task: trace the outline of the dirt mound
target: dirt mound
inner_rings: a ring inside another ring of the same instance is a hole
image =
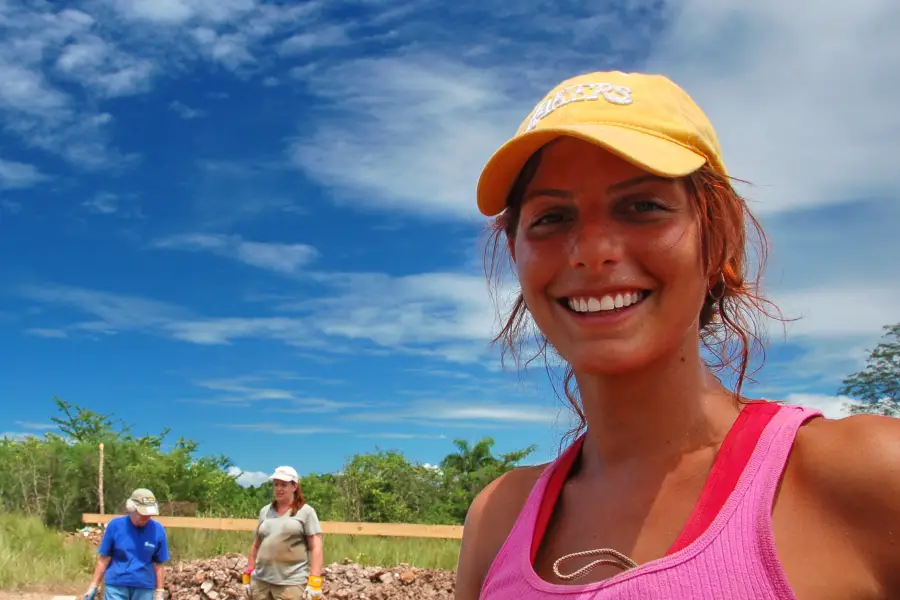
[[[421,569],[405,565],[389,568],[365,567],[349,562],[345,564],[332,564],[325,568],[323,589],[326,599],[345,600],[406,600],[418,599],[449,600],[453,598],[455,576],[453,572],[437,569]],[[240,576],[247,564],[247,557],[240,555],[232,554],[210,559],[178,563],[167,570],[166,587],[170,600],[227,600],[244,599]]]

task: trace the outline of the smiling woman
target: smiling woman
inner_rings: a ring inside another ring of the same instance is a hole
[[[552,464],[515,470],[490,483],[469,509],[458,567],[458,600],[532,598],[852,599],[897,597],[900,581],[891,531],[900,525],[900,512],[894,499],[900,491],[900,423],[866,415],[831,422],[815,411],[741,396],[760,318],[778,314],[757,290],[767,242],[761,228],[731,184],[712,125],[688,94],[664,76],[613,72],[583,75],[563,82],[541,101],[509,142],[499,149],[485,166],[478,187],[478,208],[493,217],[489,275],[509,258],[522,290],[497,340],[518,359],[529,324],[536,325],[539,352],[555,351],[567,364],[565,394],[580,420],[575,442]],[[750,232],[759,238],[759,272],[751,272]],[[731,390],[715,374],[725,366],[736,374]]]

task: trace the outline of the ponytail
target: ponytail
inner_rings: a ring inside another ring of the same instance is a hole
[[[305,503],[305,500],[299,483],[298,481],[294,494],[294,498],[291,509],[291,516],[295,516]]]

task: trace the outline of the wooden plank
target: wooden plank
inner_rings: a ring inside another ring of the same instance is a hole
[[[462,526],[382,523],[361,523],[321,521],[323,533],[335,535],[348,535],[443,539],[461,539],[463,530]],[[257,519],[212,518],[178,517],[159,516],[153,518],[168,528],[180,528],[233,531],[256,531]],[[86,513],[81,516],[84,524],[107,524],[111,519],[122,515],[94,514]]]

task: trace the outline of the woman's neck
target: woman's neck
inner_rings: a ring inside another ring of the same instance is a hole
[[[292,506],[292,501],[276,501],[276,511],[280,514],[287,512]]]
[[[717,381],[702,361],[698,348],[694,346],[679,351],[638,372],[619,375],[615,377],[575,374],[588,427],[583,468],[590,470],[594,468],[605,469],[658,461],[668,462],[693,450],[720,443],[733,423],[741,408],[732,394]]]

